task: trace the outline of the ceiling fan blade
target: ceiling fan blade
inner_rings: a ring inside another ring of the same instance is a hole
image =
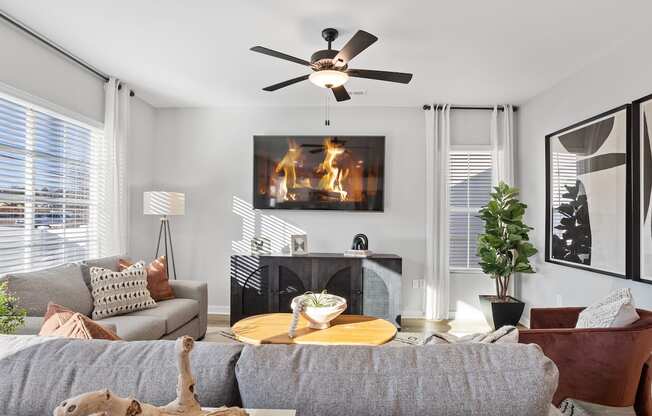
[[[351,99],[351,98],[344,86],[338,86],[340,87],[331,88],[337,101],[339,102],[344,101]]]
[[[309,66],[313,66],[310,62],[290,55],[267,48],[260,46],[254,46],[249,50],[256,52],[278,58],[297,63],[302,65]]]
[[[371,45],[379,39],[377,37],[365,31],[359,30],[344,46],[335,57],[333,60],[336,64],[347,64],[352,59]]]
[[[392,72],[386,71],[382,71],[359,69],[348,69],[347,74],[352,77],[363,78],[385,81],[401,83],[406,84],[410,82],[413,75],[409,73]]]
[[[307,80],[309,77],[309,75],[306,75],[295,78],[276,84],[263,88],[264,91],[274,91],[288,86],[299,82]]]

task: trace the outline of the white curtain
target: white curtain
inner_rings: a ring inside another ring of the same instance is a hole
[[[491,121],[490,136],[494,160],[493,181],[496,184],[502,181],[511,186],[515,186],[515,178],[514,173],[515,169],[514,158],[514,115],[513,106],[509,105],[503,105],[503,111],[498,110],[498,106],[494,106]]]
[[[99,242],[98,254],[102,256],[126,254],[128,241],[128,199],[126,179],[126,147],[128,142],[130,106],[129,89],[124,83],[112,77],[105,85],[105,122],[104,137],[99,147],[97,178],[99,191],[97,196],[98,204]]]
[[[494,186],[502,181],[511,186],[515,186],[515,173],[514,122],[513,106],[504,104],[501,112],[495,104],[492,112],[490,137],[494,161],[493,178]],[[512,279],[510,284],[509,293],[514,296],[515,284],[516,279]]]
[[[449,257],[449,228],[448,203],[449,199],[448,180],[448,170],[450,146],[450,105],[444,105],[425,110],[426,124],[426,269],[426,303],[425,314],[426,319],[449,319],[450,288]]]

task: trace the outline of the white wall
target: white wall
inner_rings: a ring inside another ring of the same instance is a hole
[[[0,20],[0,82],[4,83],[100,122],[104,120],[104,93],[102,80],[72,62],[56,52],[31,38],[4,22]]]
[[[131,101],[130,124],[130,130],[127,165],[127,182],[129,198],[129,240],[128,255],[134,259],[151,259],[154,255],[158,230],[158,219],[143,216],[143,192],[153,189],[154,161],[156,151],[155,138],[156,109],[137,97],[133,97]]]
[[[280,243],[296,228],[308,233],[310,250],[317,252],[341,252],[350,246],[353,235],[363,232],[369,236],[371,249],[377,252],[395,253],[402,256],[405,281],[403,292],[403,310],[421,312],[422,290],[412,289],[411,279],[423,278],[425,243],[424,174],[425,170],[424,115],[419,108],[347,108],[346,110],[332,109],[330,129],[324,126],[323,110],[316,108],[204,109],[161,109],[158,113],[155,176],[156,185],[163,189],[187,192],[187,211],[185,216],[173,218],[171,222],[179,279],[189,278],[209,281],[209,304],[223,308],[229,306],[229,257],[240,245],[248,250],[250,234],[272,228],[278,231]],[[246,207],[240,211],[240,205],[251,203],[252,191],[253,139],[254,134],[377,134],[386,136],[386,195],[384,213],[292,211],[267,211],[255,213]],[[249,221],[257,231],[249,231]]]
[[[632,289],[637,304],[648,309],[652,307],[652,285],[634,282],[552,264],[544,262],[545,234],[545,135],[592,116],[652,93],[652,55],[644,52],[649,49],[648,35],[630,40],[546,92],[536,97],[520,108],[518,151],[518,175],[523,201],[529,205],[526,217],[528,224],[536,228],[531,236],[540,252],[536,257],[537,275],[522,275],[517,290],[530,307],[558,306],[583,306],[595,301],[615,288],[628,287]]]

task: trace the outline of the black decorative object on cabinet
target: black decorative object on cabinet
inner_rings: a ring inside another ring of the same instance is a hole
[[[320,292],[324,290],[347,299],[347,309],[344,314],[362,314],[382,318],[400,326],[402,260],[399,256],[388,254],[379,254],[363,258],[348,257],[341,254],[321,253],[313,253],[299,257],[283,255],[231,255],[231,290],[230,315],[231,325],[243,318],[257,314],[277,312],[291,312],[290,303],[293,298],[307,291]]]
[[[367,250],[369,249],[369,245],[368,238],[365,234],[358,234],[354,236],[351,248],[353,250]]]

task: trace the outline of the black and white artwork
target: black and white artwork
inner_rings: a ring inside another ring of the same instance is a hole
[[[652,283],[652,209],[651,205],[652,183],[652,96],[648,96],[634,102],[635,140],[637,153],[635,157],[639,174],[635,176],[638,211],[637,240],[639,245],[637,266],[640,268],[634,272],[634,279]]]
[[[546,136],[547,210],[546,261],[589,270],[624,278],[627,274],[628,208],[627,197],[629,125],[629,106],[623,106]]]
[[[290,254],[294,256],[295,255],[303,255],[308,254],[308,246],[307,235],[303,234],[299,234],[295,235],[290,235]]]
[[[258,236],[251,239],[251,255],[264,255],[271,254],[271,240],[266,237]]]

